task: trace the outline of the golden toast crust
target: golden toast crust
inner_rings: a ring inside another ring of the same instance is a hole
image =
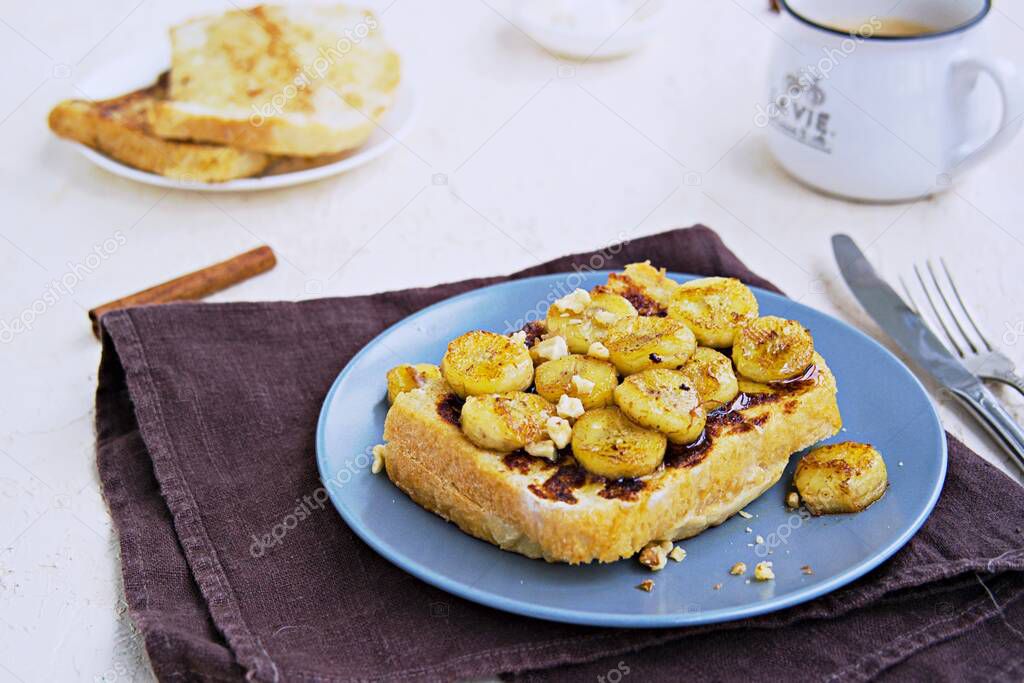
[[[338,5],[289,7],[267,5],[191,20],[172,29],[172,68],[168,98],[153,106],[150,120],[156,134],[166,138],[216,143],[270,154],[309,157],[337,154],[363,145],[391,104],[400,79],[400,59],[380,38],[378,21],[374,13]]]
[[[101,101],[68,100],[60,103],[49,114],[49,126],[58,136],[81,143],[135,168],[169,177],[204,182],[218,182],[255,175],[265,170],[272,159],[266,155],[217,145],[187,143],[161,139],[154,134],[148,123],[148,110],[166,94],[166,84],[163,78],[155,84],[119,97]]]
[[[791,454],[837,432],[842,425],[836,401],[836,381],[822,358],[816,354],[814,377],[777,394],[752,396],[747,407],[722,414],[708,425],[709,440],[704,450],[670,454],[659,471],[640,479],[609,482],[580,471],[567,460],[556,466],[521,453],[507,455],[480,449],[467,440],[445,410],[446,386],[438,381],[398,396],[385,421],[385,464],[388,477],[418,504],[457,524],[463,531],[507,550],[547,560],[572,563],[609,562],[635,555],[648,541],[685,539],[726,520],[778,481]]]

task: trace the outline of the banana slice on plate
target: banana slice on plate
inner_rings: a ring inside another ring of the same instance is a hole
[[[688,377],[691,384],[701,398],[701,404],[707,412],[724,407],[736,397],[740,390],[731,360],[720,352],[706,347],[698,347],[686,364],[679,370]]]
[[[548,334],[561,336],[566,340],[569,350],[573,353],[585,354],[594,342],[602,341],[607,335],[610,328],[621,319],[638,317],[638,313],[632,304],[625,298],[617,294],[597,292],[589,293],[583,290],[576,291],[554,302],[549,308],[546,320]]]
[[[677,444],[688,444],[697,440],[703,431],[706,420],[706,414],[697,391],[691,387],[689,377],[680,370],[664,369],[652,369],[628,376],[614,391],[615,403],[628,418],[640,425],[664,433],[670,442]]]
[[[386,373],[387,396],[389,403],[393,403],[399,394],[424,386],[427,382],[442,379],[441,371],[437,365],[425,364],[405,364],[394,367]]]
[[[546,362],[537,367],[535,373],[535,385],[537,393],[552,403],[556,403],[563,394],[580,399],[585,410],[613,404],[613,392],[618,382],[618,375],[614,366],[608,362],[576,354]]]
[[[555,407],[539,395],[517,391],[467,397],[461,412],[461,424],[463,432],[471,442],[482,448],[503,452],[511,452],[548,439],[546,422],[555,415]]]
[[[577,420],[573,429],[572,450],[577,461],[586,469],[592,473],[612,479],[643,476],[652,472],[662,463],[667,446],[666,435],[642,427],[632,422],[616,406],[589,410]]]
[[[529,387],[533,379],[533,362],[525,344],[499,334],[483,331],[472,331],[450,341],[441,363],[441,373],[456,394],[463,398],[472,395],[524,390]]]
[[[846,442],[819,447],[801,458],[794,475],[794,483],[806,507],[813,515],[859,512],[877,500],[884,494],[887,484],[887,470],[881,454],[869,444]]]
[[[752,291],[736,278],[708,277],[689,281],[682,284],[675,290],[668,311],[669,317],[682,321],[692,330],[701,345],[719,348],[732,346],[736,330],[758,316],[758,303]]]
[[[652,368],[663,367],[676,368],[684,364],[696,350],[696,340],[693,333],[684,323],[670,318],[656,317],[638,317],[621,320],[613,325],[604,342],[609,352],[609,359],[624,376]]]
[[[732,354],[732,359],[739,374],[758,382],[770,382],[790,379],[805,371],[813,361],[814,345],[811,333],[798,322],[773,316],[765,316],[752,321],[739,330],[735,338]]]

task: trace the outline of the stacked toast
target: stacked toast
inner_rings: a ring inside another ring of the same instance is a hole
[[[336,161],[364,144],[394,99],[400,79],[400,57],[381,39],[379,20],[372,12],[340,5],[260,6],[192,20],[171,28],[172,67],[148,87],[103,101],[70,100],[59,103],[50,113],[49,125],[57,135],[84,144],[131,167],[177,179],[210,182],[296,171]]]

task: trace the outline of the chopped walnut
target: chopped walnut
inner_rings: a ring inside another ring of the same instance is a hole
[[[606,360],[610,357],[610,352],[604,344],[599,341],[595,341],[588,347],[587,355],[594,358],[602,360]]]
[[[385,456],[386,450],[384,445],[378,444],[372,448],[373,461],[371,467],[371,472],[374,474],[378,474],[384,469],[385,463]]]
[[[799,494],[795,491],[788,493],[786,501],[787,506],[792,509],[798,508],[800,504],[800,499]]]
[[[686,558],[687,552],[683,548],[676,546],[669,552],[668,556],[676,562],[680,562]]]
[[[573,376],[571,381],[575,388],[577,394],[588,395],[593,391],[595,384],[596,383],[577,374]]]
[[[765,543],[765,539],[761,535],[757,535],[755,538],[755,542],[757,545],[761,545]]]
[[[743,562],[737,562],[730,568],[729,573],[732,575],[737,576],[742,575],[746,572],[747,568],[746,564]]]
[[[552,416],[546,422],[546,429],[549,436],[557,448],[561,449],[566,447],[571,442],[572,434],[572,427],[568,421],[562,417]]]
[[[774,579],[775,575],[772,569],[773,562],[769,561],[763,561],[755,564],[754,574],[754,578],[759,581],[769,581]]]
[[[585,411],[582,402],[579,398],[571,397],[566,394],[562,394],[557,404],[556,409],[558,416],[569,419],[575,419],[583,415]]]
[[[662,569],[666,566],[669,552],[672,548],[672,543],[669,541],[653,541],[644,546],[639,556],[639,562],[648,568],[652,571],[658,571]]]
[[[577,288],[572,292],[553,302],[553,306],[566,311],[570,311],[574,313],[581,313],[591,302],[590,294],[585,290]]]
[[[554,460],[556,457],[556,452],[555,443],[551,440],[544,440],[527,444],[524,449],[529,455]]]
[[[712,586],[713,590],[720,590],[722,587],[722,583],[717,583]]]
[[[745,519],[749,519],[753,518],[753,515],[749,513],[744,510],[740,510],[739,512],[738,510],[739,517],[740,516]]]
[[[545,339],[534,346],[533,349],[538,357],[545,360],[555,360],[569,355],[567,344],[564,338],[556,335]]]
[[[646,579],[636,586],[636,588],[643,591],[648,593],[652,591],[654,586],[654,581],[650,579]]]
[[[812,575],[815,573],[810,565],[805,565],[801,567],[801,572],[806,575]]]

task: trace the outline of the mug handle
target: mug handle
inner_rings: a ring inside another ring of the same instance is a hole
[[[996,132],[985,141],[967,140],[955,148],[951,160],[950,171],[963,172],[973,167],[996,152],[1005,147],[1016,137],[1024,123],[1024,85],[1015,67],[1010,61],[1000,58],[989,59],[965,58],[956,62],[953,67],[958,77],[972,79],[981,74],[987,74],[997,86],[1002,100],[1002,115]]]

